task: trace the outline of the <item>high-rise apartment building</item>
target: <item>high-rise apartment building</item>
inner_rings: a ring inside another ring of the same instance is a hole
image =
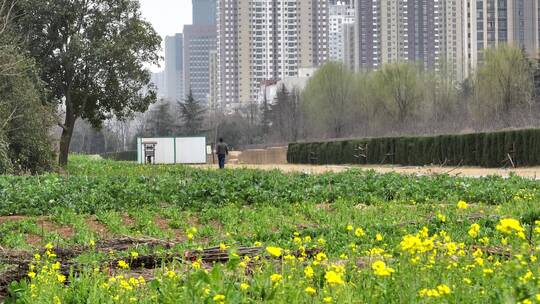
[[[174,36],[167,36],[165,39],[165,92],[165,97],[171,100],[175,101],[183,99],[184,95],[183,84],[183,34],[177,34]]]
[[[209,72],[210,56],[210,51],[216,49],[216,37],[217,33],[216,24],[216,0],[193,0],[193,25],[184,25],[184,49],[183,53],[184,59],[184,91],[186,95],[190,90],[197,101],[206,103],[209,101],[210,89],[210,76]]]
[[[351,70],[355,70],[355,42],[357,38],[355,35],[355,24],[353,23],[351,24],[346,24],[343,28],[343,37],[344,41],[343,48],[343,64]]]
[[[483,52],[486,48],[495,47],[501,44],[511,44],[524,49],[530,57],[538,58],[540,30],[539,23],[540,9],[539,0],[463,0],[465,3],[464,9],[467,19],[466,54],[468,62],[468,69],[473,70],[483,58]]]
[[[352,0],[346,1],[338,1],[329,4],[329,60],[339,62],[345,63],[345,50],[347,41],[345,39],[345,28],[349,25],[354,24],[354,20],[355,12]]]
[[[381,64],[380,52],[381,44],[381,22],[380,1],[374,0],[356,0],[355,7],[355,59],[355,70],[359,71],[364,70],[371,70],[379,68]]]
[[[209,90],[208,101],[210,108],[214,108],[218,105],[219,87],[218,72],[219,68],[218,63],[218,54],[215,49],[210,51],[209,56]]]
[[[390,0],[386,1],[372,0],[357,0],[356,4],[355,49],[355,66],[357,70],[371,70],[380,68],[381,64],[396,62],[415,62],[420,64],[427,70],[437,70],[443,65],[451,64],[453,77],[457,79],[462,78],[463,54],[462,50],[463,36],[462,0]]]
[[[192,6],[193,10],[192,13],[193,21],[193,25],[216,25],[216,0],[192,0]]]
[[[216,27],[213,25],[186,25],[183,32],[184,38],[184,49],[183,53],[184,57],[184,91],[186,95],[191,90],[196,101],[207,103],[210,91],[210,77],[209,73],[210,55],[210,51],[216,49]]]
[[[153,73],[151,75],[151,83],[155,85],[156,92],[158,99],[164,98],[166,97],[165,80],[165,72],[163,71],[159,71],[161,72]]]
[[[271,80],[277,80],[297,75],[300,68],[305,67],[316,67],[328,61],[328,34],[329,30],[328,15],[328,0],[254,0],[250,1],[238,0],[218,0],[218,31],[219,99],[222,104],[232,106],[248,103],[257,99],[261,83]]]

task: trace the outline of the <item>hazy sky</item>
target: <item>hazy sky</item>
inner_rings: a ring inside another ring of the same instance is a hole
[[[140,0],[142,12],[146,20],[150,21],[156,30],[163,38],[168,35],[172,35],[176,33],[182,33],[184,24],[191,24],[192,20],[192,11],[191,0]],[[155,70],[158,68],[153,68],[151,69]]]

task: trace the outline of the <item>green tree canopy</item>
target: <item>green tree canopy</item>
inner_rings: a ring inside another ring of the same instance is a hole
[[[150,24],[141,18],[139,2],[134,0],[19,0],[16,7],[18,11],[16,20],[18,32],[25,37],[31,54],[36,60],[48,93],[48,100],[62,105],[65,115],[63,123],[59,123],[63,130],[60,142],[60,154],[59,161],[62,166],[67,164],[70,143],[76,119],[83,118],[96,127],[100,127],[104,120],[114,115],[120,119],[134,111],[145,111],[150,104],[156,100],[155,90],[150,84],[150,75],[143,65],[157,63],[161,40]]]
[[[13,1],[0,0],[0,174],[24,172],[39,173],[52,169],[53,154],[49,133],[53,118],[51,108],[42,103],[42,84],[38,77],[34,62],[25,55],[25,51],[21,47],[19,38],[12,32]]]

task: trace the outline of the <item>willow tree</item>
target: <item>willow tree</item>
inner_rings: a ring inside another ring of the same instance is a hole
[[[354,105],[353,99],[354,91],[354,74],[341,64],[337,63],[327,63],[318,70],[309,81],[305,89],[302,97],[303,107],[307,117],[307,125],[315,131],[323,132],[328,136],[335,138],[344,137],[350,131],[354,118],[352,108]]]
[[[404,126],[406,122],[412,118],[423,98],[424,91],[423,75],[415,65],[408,63],[393,63],[384,65],[381,70],[376,72],[373,79],[374,83],[374,94],[382,101],[388,112],[398,123],[400,127]]]
[[[27,39],[27,47],[40,68],[41,77],[49,94],[48,101],[60,104],[65,113],[63,121],[58,124],[62,129],[59,160],[60,165],[65,166],[68,161],[69,148],[76,120],[82,118],[91,123],[94,127],[99,128],[103,121],[114,116],[121,119],[134,111],[141,112],[146,110],[150,104],[156,100],[155,90],[150,84],[150,73],[145,68],[145,64],[158,64],[161,39],[149,23],[142,19],[139,1],[133,0],[19,0],[16,7],[17,13],[16,23],[19,34]]]
[[[516,124],[512,120],[517,115],[523,115],[527,113],[533,94],[533,71],[529,61],[522,50],[512,46],[502,45],[497,48],[491,49],[487,49],[484,53],[484,60],[480,65],[475,78],[475,101],[473,109],[476,117],[485,123],[491,124],[495,121],[506,127]]]

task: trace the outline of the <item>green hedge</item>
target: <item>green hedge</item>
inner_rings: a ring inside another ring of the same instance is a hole
[[[494,167],[511,166],[508,154],[516,166],[533,166],[540,165],[540,128],[489,133],[481,133],[458,135],[446,135],[426,137],[396,137],[344,140],[329,142],[293,143],[289,145],[287,158],[289,163],[296,164],[394,164],[414,166],[430,165],[469,166]]]
[[[119,161],[137,161],[137,152],[135,149],[134,151],[114,152],[101,154],[101,158],[107,159]]]

